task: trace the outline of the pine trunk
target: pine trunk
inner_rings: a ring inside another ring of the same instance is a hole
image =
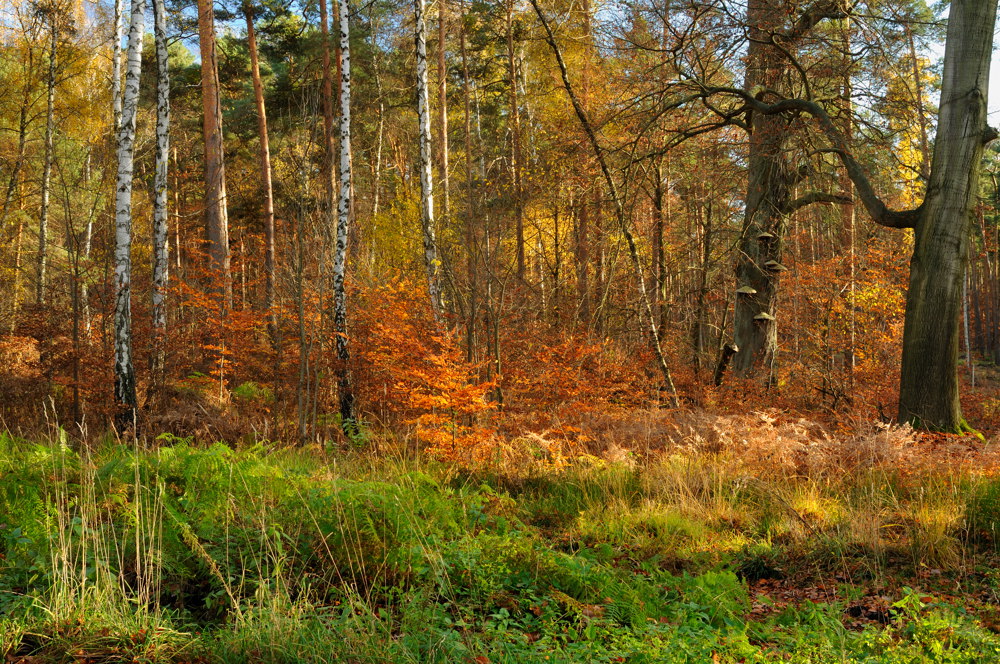
[[[232,285],[230,261],[227,199],[222,128],[222,113],[219,86],[213,3],[209,0],[198,0],[198,18],[201,61],[205,182],[205,218],[209,247],[211,290],[220,294],[222,309],[227,310],[232,307]]]
[[[275,219],[268,128],[263,88],[259,66],[259,59],[253,12],[250,3],[245,3],[244,12],[247,28],[248,47],[251,61],[251,72],[257,116],[260,145],[259,152],[261,175],[261,186],[264,199],[263,210],[265,237],[265,307],[268,313],[269,329],[272,345],[277,341],[277,317],[275,307]]]

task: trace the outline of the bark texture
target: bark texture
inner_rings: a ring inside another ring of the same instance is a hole
[[[962,290],[968,256],[970,227],[978,194],[980,168],[987,135],[987,95],[997,0],[955,0],[950,7],[937,134],[927,193],[914,230],[914,244],[907,297],[898,419],[937,429],[956,432],[966,427],[960,408],[957,371]]]
[[[750,131],[748,165],[748,183],[744,218],[736,266],[737,287],[748,287],[754,291],[737,295],[734,322],[734,342],[739,351],[733,359],[734,370],[741,376],[749,376],[766,369],[768,381],[772,378],[777,342],[777,300],[780,271],[765,266],[770,261],[780,265],[782,239],[784,235],[785,213],[790,198],[792,174],[785,155],[785,145],[789,134],[788,119],[781,115],[754,114]],[[784,17],[781,7],[765,0],[749,0],[747,19],[750,26],[747,69],[745,85],[747,90],[778,90],[787,67],[784,54],[770,41]]]
[[[211,287],[221,295],[223,308],[228,310],[232,305],[232,286],[230,262],[228,219],[221,104],[220,98],[214,20],[213,0],[198,0],[199,43],[201,58],[204,151],[205,169],[205,220],[209,245],[210,270],[212,282]]]
[[[426,45],[426,8],[424,0],[414,0],[417,98],[417,105],[419,129],[421,200],[421,218],[425,264],[428,280],[428,291],[432,309],[436,317],[440,316],[442,305],[440,285],[440,263],[436,239],[432,174],[431,127],[429,106],[428,73]]]
[[[354,395],[351,381],[349,340],[347,324],[347,313],[345,279],[349,225],[352,200],[351,193],[351,110],[350,9],[348,0],[339,0],[340,26],[340,165],[340,187],[338,205],[338,216],[333,267],[333,283],[335,304],[334,317],[337,356],[339,367],[339,386],[341,421],[348,436],[355,431]]]
[[[138,108],[139,86],[144,28],[145,0],[132,0],[124,91],[123,95],[121,127],[118,136],[118,164],[116,194],[115,253],[115,309],[114,334],[116,426],[124,430],[134,422],[137,404],[134,364],[132,352],[131,311],[131,256],[132,188],[136,118]]]
[[[166,302],[169,272],[168,213],[168,178],[170,109],[169,92],[170,88],[164,0],[153,0],[154,33],[157,67],[157,110],[154,188],[152,314],[154,345],[152,359],[153,379],[158,384],[162,381],[165,361],[165,339],[167,327]]]

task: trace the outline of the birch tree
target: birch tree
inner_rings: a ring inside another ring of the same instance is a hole
[[[152,315],[154,346],[152,359],[153,379],[158,385],[162,380],[164,368],[165,340],[167,322],[166,315],[166,298],[169,273],[167,187],[169,152],[169,132],[170,114],[168,56],[164,0],[153,0],[155,46],[157,65],[157,102],[156,145],[154,185],[153,248]]]
[[[431,144],[431,123],[430,119],[426,44],[426,11],[425,0],[414,0],[417,98],[417,106],[419,130],[421,199],[421,217],[425,266],[427,273],[429,298],[435,317],[440,315],[442,307],[440,288],[440,263],[435,232]]]
[[[122,430],[134,422],[137,404],[132,345],[131,320],[131,254],[132,188],[136,118],[138,107],[145,6],[145,0],[132,0],[124,91],[123,95],[121,126],[118,135],[118,165],[116,195],[115,252],[115,294],[114,337],[116,425]]]
[[[348,334],[345,281],[348,235],[351,206],[351,108],[350,9],[348,0],[339,0],[340,38],[340,68],[341,72],[340,87],[340,185],[338,205],[338,218],[333,265],[333,283],[335,303],[334,318],[337,356],[339,363],[339,384],[341,421],[346,434],[353,431],[355,417],[354,410],[354,398],[351,380],[349,338]]]
[[[114,9],[114,22],[112,52],[112,75],[111,82],[113,125],[116,138],[120,130],[122,110],[121,79],[121,66],[123,26],[124,0],[115,0]]]

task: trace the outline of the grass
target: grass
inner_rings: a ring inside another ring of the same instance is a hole
[[[591,662],[1000,662],[997,560],[1000,482],[981,470],[901,463],[906,435],[880,431],[834,455],[846,468],[769,446],[770,463],[759,462],[761,446],[751,442],[728,452],[713,443],[611,462],[587,456],[558,468],[530,464],[514,472],[468,471],[400,454],[338,453],[259,445],[236,449],[169,438],[148,449],[112,443],[77,453],[60,437],[40,444],[0,434],[0,656],[11,662]]]

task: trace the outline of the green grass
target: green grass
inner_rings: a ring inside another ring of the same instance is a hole
[[[530,471],[518,477],[462,473],[418,459],[368,458],[360,451],[334,458],[317,451],[272,449],[264,445],[235,450],[221,444],[200,448],[170,437],[151,450],[111,444],[80,455],[59,439],[40,444],[0,434],[0,657],[33,662],[769,662],[1000,662],[1000,645],[989,597],[997,598],[995,519],[1000,482],[969,477],[900,478],[887,468],[836,479],[756,477],[719,457],[667,457],[634,467],[589,461],[558,471]],[[851,609],[875,598],[890,598],[880,620],[851,621]],[[811,587],[838,584],[837,594],[810,597]]]

